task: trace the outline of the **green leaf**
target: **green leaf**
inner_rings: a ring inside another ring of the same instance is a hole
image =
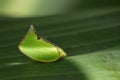
[[[53,62],[61,58],[64,58],[66,55],[66,53],[60,48],[56,45],[39,36],[32,25],[31,26],[25,37],[22,41],[19,46],[20,51],[24,53],[26,55],[34,60],[42,62]]]
[[[46,16],[42,17],[26,18],[0,18],[0,72],[0,80],[120,80],[120,8],[119,1],[117,0],[114,1],[110,0],[109,2],[104,0],[88,0],[80,0],[80,4],[78,3],[81,7],[81,9],[76,11],[76,12],[73,11],[69,13],[58,15]],[[32,60],[23,55],[17,48],[19,43],[23,37],[30,24],[32,24],[36,26],[37,31],[39,31],[40,35],[62,47],[68,55],[65,59],[50,63],[44,64],[46,63],[39,63]],[[83,11],[80,10],[82,9]]]

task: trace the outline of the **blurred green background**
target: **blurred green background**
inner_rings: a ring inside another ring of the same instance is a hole
[[[118,0],[61,0],[0,0],[0,57],[0,80],[57,80],[112,80],[120,80],[120,23],[120,1]],[[52,63],[41,63],[35,62],[24,55],[19,51],[17,47],[19,43],[22,39],[26,32],[29,28],[32,23],[41,36],[49,40],[58,45],[66,51],[68,55],[65,59]]]

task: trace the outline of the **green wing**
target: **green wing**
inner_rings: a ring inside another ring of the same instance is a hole
[[[24,38],[21,42],[19,46],[20,51],[26,55],[30,58],[32,58],[34,60],[42,62],[52,62],[57,60],[61,58],[66,56],[66,54],[62,49],[48,41],[38,35],[37,34],[33,26],[31,26],[28,32]]]

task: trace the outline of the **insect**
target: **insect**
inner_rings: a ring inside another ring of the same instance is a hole
[[[21,52],[30,58],[36,61],[43,62],[53,62],[65,57],[67,55],[63,49],[62,49],[55,44],[49,41],[38,35],[34,27],[33,26],[32,24],[31,26],[27,33],[23,39],[20,43],[18,47]]]

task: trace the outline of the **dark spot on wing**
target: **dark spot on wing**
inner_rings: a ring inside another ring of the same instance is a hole
[[[37,38],[38,40],[41,39],[38,35]]]
[[[35,31],[34,31],[37,37],[37,40],[41,39],[41,38],[37,32]]]

